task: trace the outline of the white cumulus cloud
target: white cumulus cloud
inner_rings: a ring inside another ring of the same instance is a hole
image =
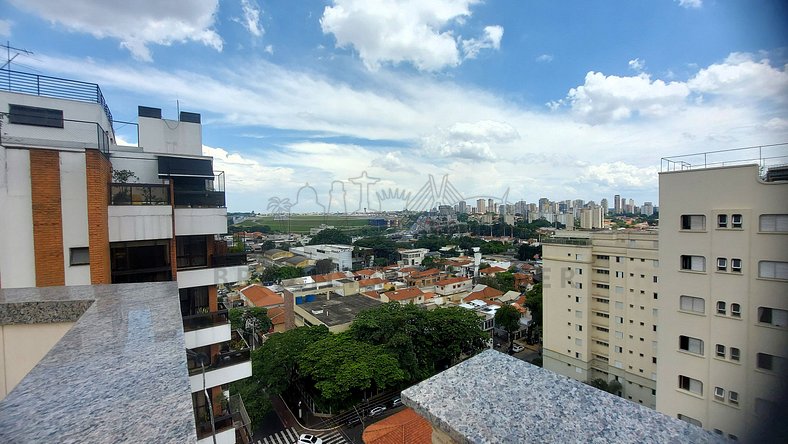
[[[443,158],[455,158],[475,160],[496,160],[495,148],[500,145],[504,145],[519,139],[520,135],[514,127],[507,123],[487,120],[470,123],[466,122],[457,122],[446,128],[442,128],[430,135],[423,138],[422,144],[427,154]]]
[[[691,89],[700,93],[707,93],[753,99],[762,99],[769,98],[784,101],[788,98],[788,72],[783,66],[782,70],[771,66],[768,59],[755,60],[753,54],[743,53],[731,53],[722,63],[714,64],[701,70],[687,82]]]
[[[554,56],[550,54],[542,54],[534,59],[538,62],[548,63],[553,61],[554,60]]]
[[[119,2],[80,0],[11,0],[18,8],[32,13],[54,24],[59,24],[71,31],[90,34],[97,38],[113,38],[119,40],[121,46],[129,50],[135,58],[145,61],[152,61],[149,44],[168,45],[178,42],[194,41],[221,51],[223,44],[222,39],[213,28],[218,7],[218,0],[184,0],[177,2],[163,2],[156,0],[142,0],[127,2]]]
[[[427,2],[419,0],[382,1],[378,0],[334,0],[331,5],[326,7],[320,20],[323,33],[334,35],[338,47],[355,49],[366,67],[371,70],[376,70],[384,63],[411,63],[418,69],[424,71],[434,71],[459,65],[462,59],[458,45],[465,43],[449,29],[453,25],[462,25],[471,14],[470,7],[479,0],[439,0]],[[463,49],[467,57],[475,56],[481,48],[499,48],[503,28],[496,26],[487,26],[481,39],[470,39]]]
[[[11,29],[14,23],[10,20],[4,19],[0,19],[0,36],[6,37],[11,35]]]
[[[653,188],[657,186],[658,178],[658,169],[656,166],[648,167],[639,167],[620,161],[615,162],[603,163],[587,166],[584,173],[578,179],[579,184],[588,183],[616,189],[634,189]]]
[[[241,5],[243,13],[243,18],[241,23],[254,37],[261,37],[264,33],[264,29],[260,23],[260,18],[261,12],[260,8],[254,0],[242,0]]]
[[[635,71],[639,72],[644,70],[645,66],[645,61],[638,58],[637,58],[630,60],[628,63],[629,68]]]
[[[462,41],[462,48],[465,55],[465,58],[470,59],[476,58],[481,50],[486,49],[500,49],[500,42],[502,38],[504,30],[503,27],[495,25],[485,27],[483,36],[479,39],[470,39]]]
[[[224,171],[227,188],[238,192],[258,190],[288,182],[293,178],[294,169],[277,166],[271,167],[265,166],[257,160],[249,158],[237,152],[230,152],[225,149],[203,145],[203,155],[213,157],[214,171]]]
[[[679,82],[671,82],[667,83],[661,80],[652,80],[648,74],[642,73],[633,77],[606,76],[602,73],[596,72],[589,72],[586,76],[584,84],[570,90],[566,99],[571,105],[573,112],[590,123],[603,123],[627,118],[634,114],[657,116],[666,114],[682,105],[690,92],[686,84]]]
[[[701,7],[702,5],[702,1],[704,0],[676,0],[679,4],[681,7],[688,8],[692,8],[696,9]]]

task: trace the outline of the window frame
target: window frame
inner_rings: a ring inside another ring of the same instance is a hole
[[[759,232],[764,233],[788,233],[788,214],[761,214],[759,217]],[[771,224],[766,224],[768,228],[772,225],[774,229],[764,229],[764,222],[771,221],[767,218],[772,218],[775,220]]]
[[[741,214],[732,214],[731,217],[731,228],[736,229],[742,229],[743,227],[743,215]],[[737,223],[737,219],[738,217],[738,221]]]
[[[727,258],[722,257],[718,257],[717,260],[717,271],[727,271]]]
[[[725,301],[717,301],[715,307],[715,311],[717,315],[727,316],[727,305]]]
[[[64,114],[63,110],[52,108],[39,107],[17,104],[9,104],[9,109],[8,116],[9,124],[15,124],[51,128],[64,128]]]
[[[728,228],[728,215],[726,214],[718,214],[717,217],[717,228]]]
[[[715,357],[725,359],[726,355],[726,346],[722,344],[715,344]]]
[[[79,266],[90,265],[90,256],[89,247],[69,247],[69,266]],[[84,259],[84,258],[80,259],[79,256],[82,254],[86,254],[88,258]]]
[[[703,340],[698,338],[691,337],[686,335],[679,335],[679,350],[701,357],[705,356],[704,351],[705,345]]]

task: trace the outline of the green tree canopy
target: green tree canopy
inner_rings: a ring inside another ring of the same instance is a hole
[[[260,278],[263,282],[267,282],[271,281],[276,282],[287,279],[304,276],[304,272],[301,268],[293,266],[279,266],[273,265],[264,269]]]
[[[247,333],[251,333],[253,327],[256,332],[268,332],[271,328],[273,324],[267,314],[267,309],[262,307],[229,308],[228,315],[233,330],[242,330]]]
[[[330,335],[327,326],[314,326],[312,327],[300,327],[281,333],[272,334],[264,344],[252,353],[253,373],[252,379],[256,380],[259,389],[265,390],[270,394],[278,394],[285,390],[290,384],[299,380],[298,364],[303,353],[309,345]]]
[[[386,351],[384,347],[373,345],[353,339],[350,334],[337,334],[328,336],[307,346],[299,360],[299,367],[302,375],[311,379],[318,394],[331,406],[344,406],[352,399],[361,397],[366,390],[384,389],[395,386],[405,379],[405,374],[400,368],[396,357]]]
[[[342,230],[336,229],[324,229],[312,237],[309,243],[310,245],[329,244],[342,244],[347,245],[351,244],[351,237],[343,232]]]
[[[518,251],[518,259],[523,261],[528,260],[532,260],[536,254],[539,254],[541,257],[542,251],[541,243],[539,246],[533,246],[526,244],[520,244]]]
[[[531,313],[533,323],[538,327],[542,328],[542,284],[540,283],[534,285],[532,289],[526,292],[526,300],[525,304]]]

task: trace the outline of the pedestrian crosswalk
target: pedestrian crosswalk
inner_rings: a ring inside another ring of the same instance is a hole
[[[283,430],[257,441],[257,444],[295,444],[298,440],[299,434],[294,427],[293,427]],[[318,433],[311,433],[313,434],[321,439],[323,444],[350,444],[338,429],[333,431]]]

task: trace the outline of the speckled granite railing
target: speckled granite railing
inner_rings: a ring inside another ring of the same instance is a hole
[[[433,426],[458,443],[565,443],[575,442],[616,443],[703,443],[723,441],[719,436],[687,423],[586,385],[580,382],[529,364],[494,350],[488,350],[402,392],[403,402],[431,422]]]
[[[0,324],[10,324],[76,321],[74,326],[0,403],[0,443],[114,443],[119,442],[196,443],[196,435],[178,295],[177,282],[158,283],[12,289],[0,290]]]

